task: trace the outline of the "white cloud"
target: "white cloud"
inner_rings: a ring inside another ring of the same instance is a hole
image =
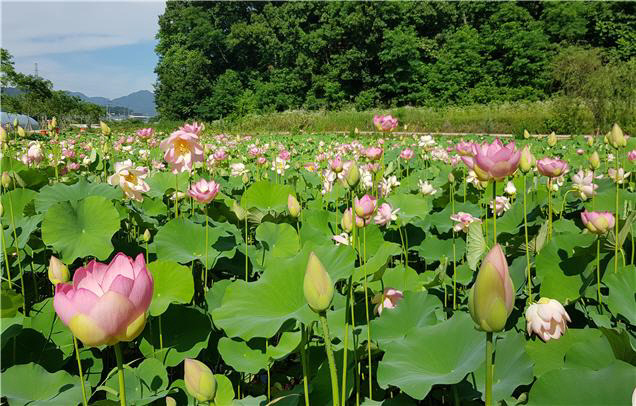
[[[165,3],[157,1],[133,2],[97,2],[93,1],[77,2],[48,2],[2,1],[2,46],[8,49],[15,57],[19,57],[93,50],[142,42],[154,39],[158,28],[158,16],[164,12]]]

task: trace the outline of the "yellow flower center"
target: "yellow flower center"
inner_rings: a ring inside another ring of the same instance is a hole
[[[189,145],[186,141],[182,140],[176,140],[175,143],[174,147],[176,152],[179,156],[187,154],[191,152],[189,146]]]
[[[136,183],[137,182],[137,178],[134,174],[130,173],[128,175],[124,176],[124,179],[128,182],[132,183]]]

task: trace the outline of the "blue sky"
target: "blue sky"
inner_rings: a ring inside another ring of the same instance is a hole
[[[33,73],[37,61],[39,74],[53,82],[56,89],[79,91],[89,96],[101,96],[111,98],[123,96],[138,90],[152,90],[155,79],[154,68],[158,59],[154,51],[156,43],[155,36],[158,29],[157,18],[164,11],[165,3],[155,1],[117,2],[78,1],[54,2],[6,1],[1,2],[2,12],[2,36],[0,42],[14,57],[16,69],[26,73]]]

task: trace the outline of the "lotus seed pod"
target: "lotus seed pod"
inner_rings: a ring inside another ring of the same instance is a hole
[[[334,287],[330,276],[316,255],[311,251],[308,261],[303,285],[304,295],[307,302],[312,310],[317,313],[325,311],[328,309],[332,301],[334,293]]]
[[[360,178],[360,173],[358,168],[356,164],[352,161],[351,160],[348,168],[348,170],[347,168],[345,179],[348,185],[351,189],[353,189],[358,185]]]
[[[63,283],[68,282],[70,278],[70,274],[67,266],[55,256],[51,256],[49,265],[48,270],[48,277],[50,281],[53,285],[57,285],[59,283]]]
[[[146,229],[143,234],[143,238],[144,242],[149,242],[151,238],[151,234],[149,230],[147,229]]]
[[[548,137],[548,138],[547,142],[550,147],[554,147],[557,143],[557,138],[555,132],[552,132]]]
[[[599,155],[597,151],[594,151],[590,156],[588,162],[589,160],[590,168],[593,170],[595,170],[599,168],[600,166],[600,159]]]
[[[531,171],[536,162],[534,157],[530,150],[529,145],[525,145],[521,153],[520,163],[519,167],[523,173],[527,173]]]
[[[612,128],[607,137],[609,144],[613,147],[617,149],[626,146],[627,142],[623,132],[619,125],[615,122]]]
[[[294,218],[298,218],[300,214],[301,208],[301,207],[298,201],[292,194],[288,195],[288,208],[290,215]]]
[[[25,130],[20,126],[19,125],[17,130],[19,137],[23,138],[24,137],[26,136]]]
[[[10,186],[11,180],[9,173],[6,171],[2,173],[2,175],[1,182],[3,187],[6,189]]]
[[[514,287],[508,271],[508,267],[505,256],[500,245],[496,244],[490,251],[483,261],[474,284],[470,291],[468,303],[471,316],[477,325],[483,330],[487,332],[501,331],[505,326],[507,320],[512,311],[514,304]]]
[[[186,358],[184,362],[184,379],[187,392],[196,399],[201,402],[209,402],[215,398],[217,386],[216,380],[211,370],[203,363],[194,359]]]
[[[111,130],[110,128],[105,122],[101,121],[100,122],[100,127],[103,135],[108,136],[111,134]]]
[[[530,137],[530,135],[528,131],[526,130],[528,129],[524,129],[523,136],[524,139],[529,139]]]

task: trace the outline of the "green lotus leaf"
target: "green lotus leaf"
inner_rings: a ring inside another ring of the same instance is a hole
[[[192,273],[190,268],[180,265],[173,261],[159,260],[148,264],[148,268],[153,277],[154,283],[153,298],[149,310],[150,316],[157,316],[165,312],[171,303],[177,303],[186,304],[190,302],[194,294],[194,283]]]

